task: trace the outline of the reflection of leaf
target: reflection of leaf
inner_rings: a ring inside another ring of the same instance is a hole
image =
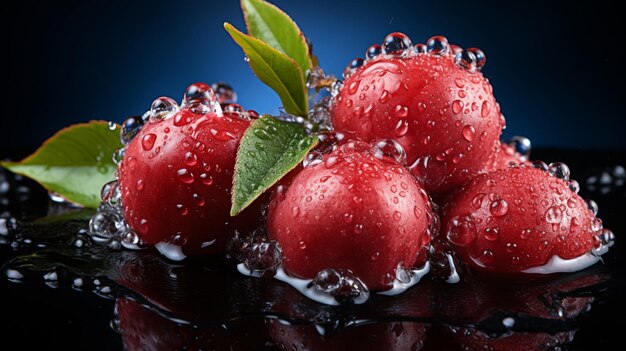
[[[112,156],[115,150],[122,147],[117,130],[112,132],[109,128],[108,122],[100,121],[93,121],[89,123],[77,124],[63,129],[44,142],[35,152],[20,162],[1,162],[1,165],[16,173],[32,178],[41,184],[49,191],[58,193],[68,200],[84,206],[95,208],[100,204],[100,190],[105,183],[114,179],[117,167],[112,160]]]
[[[230,24],[226,23],[224,25],[226,30],[237,44],[241,47],[248,58],[250,66],[259,79],[275,91],[279,96],[284,106],[285,111],[291,114],[299,116],[307,116],[308,106],[307,90],[303,73],[295,60],[260,40],[239,31]]]
[[[47,216],[37,219],[32,222],[33,225],[45,225],[50,224],[63,223],[69,221],[87,221],[95,214],[95,210],[91,209],[76,209],[78,210],[73,210],[56,215]]]
[[[305,128],[299,124],[282,121],[270,116],[265,116],[253,122],[244,135],[238,151],[235,169],[231,215],[235,215],[240,212],[302,161],[306,155],[317,143],[317,137],[307,135]]]
[[[250,35],[268,44],[274,48],[284,53],[289,57],[296,61],[303,74],[312,68],[312,60],[310,56],[309,49],[305,36],[293,20],[285,13],[277,7],[265,1],[257,0],[242,0],[241,3],[249,35]]]

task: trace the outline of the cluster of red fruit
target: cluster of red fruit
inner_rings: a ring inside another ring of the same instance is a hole
[[[161,251],[177,251],[169,257],[222,253],[236,231],[247,232],[266,225],[268,238],[277,242],[282,250],[282,265],[289,275],[311,279],[326,268],[351,271],[373,290],[387,290],[397,278],[398,269],[421,267],[437,252],[453,252],[471,268],[498,273],[543,273],[577,270],[594,263],[612,240],[612,233],[603,229],[593,202],[586,203],[577,193],[578,186],[563,163],[528,162],[527,158],[499,140],[505,123],[491,86],[480,71],[487,59],[480,49],[461,49],[439,36],[414,46],[406,35],[394,32],[386,37],[382,46],[374,45],[367,50],[365,59],[354,59],[344,74],[345,81],[333,88],[330,109],[333,145],[323,141],[309,164],[297,168],[275,186],[266,211],[262,214],[260,201],[234,218],[229,216],[232,182],[238,144],[255,113],[248,113],[234,103],[233,94],[222,86],[216,96],[207,84],[191,85],[180,108],[161,98],[146,122],[127,145],[119,176],[126,221],[145,244],[154,245]]]

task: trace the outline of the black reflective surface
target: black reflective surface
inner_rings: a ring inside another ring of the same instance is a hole
[[[319,305],[303,297],[292,288],[276,280],[245,277],[236,272],[232,260],[198,260],[181,264],[169,262],[151,250],[137,251],[114,251],[90,242],[84,231],[91,212],[48,204],[46,193],[26,180],[9,178],[9,189],[1,189],[0,247],[2,312],[0,331],[3,342],[15,341],[19,348],[58,347],[65,349],[113,350],[125,348],[135,350],[213,349],[217,350],[328,349],[401,350],[557,350],[575,350],[602,349],[621,341],[619,312],[625,308],[624,269],[626,262],[621,236],[626,230],[623,219],[626,188],[613,173],[616,165],[626,165],[625,153],[552,150],[534,150],[533,159],[566,162],[581,185],[581,196],[595,199],[600,208],[599,217],[616,235],[616,243],[604,258],[604,263],[574,274],[554,276],[547,280],[499,281],[468,274],[460,284],[450,285],[428,279],[402,295],[394,297],[374,296],[367,304],[340,308]]]

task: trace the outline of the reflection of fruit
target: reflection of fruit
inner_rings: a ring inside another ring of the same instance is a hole
[[[263,349],[269,339],[264,327],[264,321],[260,319],[248,319],[229,322],[225,324],[217,323],[199,326],[194,326],[186,324],[179,324],[132,300],[124,298],[116,300],[116,309],[119,319],[119,325],[122,335],[125,350],[133,351],[138,350],[234,350],[254,350]]]
[[[443,227],[449,241],[461,258],[474,268],[494,272],[519,272],[530,268],[544,265],[555,255],[563,259],[574,259],[586,253],[599,244],[598,237],[602,229],[601,223],[588,208],[584,200],[569,188],[567,182],[542,170],[529,167],[513,167],[479,176],[459,189],[451,196],[450,201],[443,209]]]
[[[276,194],[268,212],[268,229],[270,237],[278,241],[283,251],[285,269],[294,276],[312,278],[320,271],[326,268],[339,268],[352,270],[371,290],[384,290],[393,279],[397,265],[401,264],[408,268],[414,266],[421,248],[427,245],[430,239],[427,229],[430,213],[430,205],[426,194],[410,174],[393,160],[379,159],[373,155],[368,144],[361,142],[348,142],[324,157],[320,163],[303,168],[293,179],[287,190]]]
[[[430,157],[432,170],[428,170],[424,184],[427,190],[436,196],[464,182],[469,176],[480,173],[485,167],[490,156],[500,148],[499,138],[503,125],[499,107],[493,96],[492,87],[479,71],[473,69],[472,62],[467,69],[464,55],[456,57],[450,53],[446,39],[438,36],[437,42],[430,51],[417,54],[410,53],[410,49],[389,55],[377,55],[364,62],[355,59],[353,71],[346,79],[334,102],[331,111],[332,124],[338,131],[353,131],[357,138],[367,141],[384,138],[394,139],[404,147],[410,164],[423,157]],[[392,33],[385,40],[397,48],[410,47],[410,40],[401,33]],[[476,63],[475,53],[466,58]]]
[[[195,115],[191,110],[183,109],[170,118],[146,124],[127,147],[119,175],[126,220],[145,244],[154,245],[162,251],[170,251],[169,258],[179,259],[185,257],[171,252],[180,246],[185,256],[206,253],[218,253],[223,250],[228,239],[239,224],[245,223],[248,227],[255,227],[258,222],[254,208],[244,212],[241,217],[231,218],[229,214],[233,171],[238,144],[250,122],[243,119],[235,112],[221,116],[212,113]]]
[[[325,350],[383,350],[396,351],[413,350],[418,351],[422,349],[427,326],[422,323],[403,322],[381,323],[375,323],[343,329],[330,335],[322,336],[315,325],[288,325],[276,320],[269,320],[267,323],[270,335],[280,350],[318,351]]]

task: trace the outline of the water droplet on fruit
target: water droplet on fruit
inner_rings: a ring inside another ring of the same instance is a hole
[[[194,201],[197,206],[201,207],[205,205],[205,199],[201,196],[198,194],[194,193],[192,196],[192,197]]]
[[[144,122],[142,118],[138,116],[134,116],[126,119],[122,124],[120,132],[120,139],[123,144],[126,145],[134,138],[136,134],[140,131],[144,124]]]
[[[310,284],[313,289],[320,293],[326,294],[333,297],[338,303],[363,301],[368,299],[369,291],[366,285],[350,270],[338,269],[324,269],[318,273]]]
[[[360,67],[364,64],[364,60],[361,58],[354,58],[348,65],[345,69],[343,75],[344,78],[347,78],[355,72]]]
[[[489,241],[496,241],[498,238],[499,234],[499,230],[500,229],[496,228],[489,227],[484,230],[484,238]]]
[[[196,154],[190,151],[188,151],[185,155],[185,163],[189,166],[195,166],[197,163],[197,158]]]
[[[545,162],[538,160],[532,162],[532,166],[535,168],[540,169],[544,171],[548,171],[548,166]]]
[[[177,171],[177,175],[180,181],[187,184],[190,184],[194,182],[194,178],[193,174],[186,169],[187,168],[182,168]]]
[[[462,134],[465,140],[469,141],[467,142],[471,142],[474,140],[475,134],[475,129],[474,127],[469,125],[465,125],[462,130]]]
[[[367,49],[365,57],[368,59],[372,59],[376,57],[381,54],[382,50],[380,45],[376,44],[372,45]]]
[[[214,113],[218,115],[222,115],[222,110],[216,95],[209,85],[199,82],[190,85],[185,92],[181,106],[182,109],[186,109],[197,114],[201,114]]]
[[[548,172],[552,175],[560,179],[567,180],[569,180],[570,176],[570,170],[569,168],[565,163],[561,162],[553,162],[548,165]]]
[[[408,116],[408,107],[400,105],[397,105],[394,113],[396,117],[400,118],[404,118]]]
[[[472,217],[470,216],[464,216],[458,217],[453,217],[448,223],[447,232],[447,237],[449,241],[458,246],[466,246],[474,241],[476,237],[476,227]]]
[[[406,153],[403,147],[399,143],[392,139],[384,139],[371,142],[371,151],[374,157],[387,162],[390,160],[400,165],[406,165]]]
[[[520,155],[528,157],[530,155],[531,147],[531,142],[528,138],[521,136],[514,136],[509,140],[507,144],[512,147],[515,151],[519,153]]]
[[[410,38],[406,35],[397,31],[386,36],[383,41],[382,50],[382,54],[392,57],[402,57],[407,56],[412,46]]]
[[[137,181],[137,191],[139,191],[143,190],[144,186],[144,181],[145,180],[141,179]]]
[[[157,137],[154,133],[149,133],[145,135],[144,135],[142,139],[142,147],[145,151],[149,151],[154,147]]]
[[[484,250],[480,258],[480,262],[484,264],[485,265],[490,265],[494,260],[494,255],[492,251],[490,250]]]
[[[452,112],[455,114],[457,114],[461,112],[463,108],[463,102],[459,100],[454,100],[452,103]]]
[[[201,173],[199,177],[200,178],[200,182],[204,184],[205,185],[210,186],[213,182],[213,178],[205,173]]]
[[[508,211],[509,207],[508,203],[503,199],[496,199],[498,200],[493,201],[490,206],[490,212],[493,216],[498,217],[504,216]]]
[[[590,199],[585,200],[585,201],[588,208],[593,214],[594,216],[597,215],[599,209],[597,204],[594,200]]]
[[[394,130],[397,137],[401,137],[405,135],[408,131],[408,121],[402,119],[398,121]]]
[[[355,224],[353,228],[353,232],[356,234],[361,234],[363,230],[363,224]]]
[[[186,216],[188,214],[188,210],[185,206],[181,204],[177,204],[176,207],[177,212],[182,216]]]
[[[152,102],[150,110],[149,118],[151,122],[158,122],[168,118],[179,110],[178,104],[172,99],[168,97],[159,97]]]
[[[391,95],[387,90],[383,90],[383,91],[379,99],[379,102],[385,104],[383,103],[387,103],[390,100],[391,96]]]
[[[300,208],[298,206],[294,206],[292,209],[292,217],[297,218],[300,214]]]
[[[486,56],[483,51],[477,48],[470,48],[466,50],[472,53],[473,53],[476,59],[476,68],[479,70],[483,68],[486,63]]]
[[[483,200],[486,196],[486,194],[484,193],[479,193],[472,199],[471,204],[474,209],[478,209],[482,207],[482,204]]]
[[[428,52],[435,55],[444,55],[448,54],[449,50],[449,44],[447,39],[443,36],[434,36],[429,39],[426,44]]]
[[[216,96],[219,103],[222,104],[232,104],[237,103],[237,94],[232,87],[228,84],[224,82],[216,82],[211,85],[211,88],[214,92]]]
[[[396,221],[400,221],[402,216],[400,212],[396,211],[393,213],[393,217]]]
[[[492,107],[490,102],[486,100],[482,102],[481,109],[481,117],[486,117],[490,114],[491,110]]]
[[[579,183],[575,180],[570,180],[568,184],[569,187],[571,191],[575,192],[573,193],[577,193],[580,191],[580,187]]]
[[[455,63],[468,70],[472,72],[476,70],[476,64],[477,60],[476,57],[473,52],[472,52],[468,50],[463,50],[459,53],[455,54]]]
[[[563,218],[563,214],[561,209],[557,206],[552,206],[550,207],[549,207],[545,215],[545,218],[548,223],[557,224],[561,222]]]
[[[299,248],[303,250],[307,248],[305,247],[307,247],[305,242],[304,241],[300,241],[299,244]]]

